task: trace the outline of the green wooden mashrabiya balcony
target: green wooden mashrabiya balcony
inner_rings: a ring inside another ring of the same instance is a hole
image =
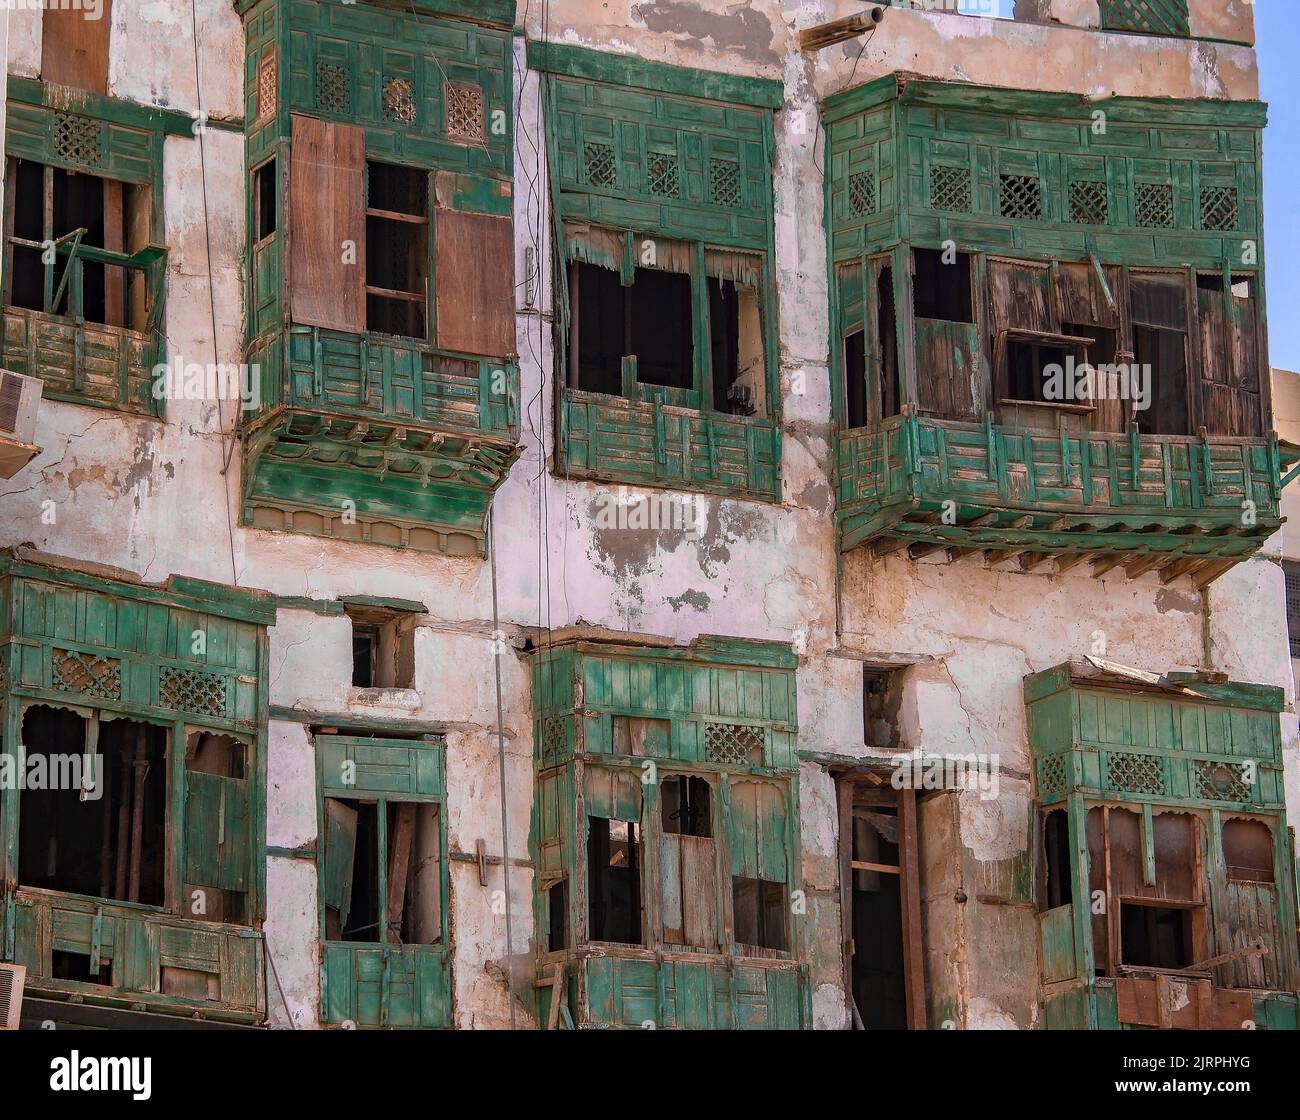
[[[1048,1029],[1128,1029],[1139,1027],[1202,1029],[1297,1029],[1296,883],[1293,844],[1285,813],[1281,721],[1283,689],[1228,681],[1225,674],[1209,672],[1152,673],[1090,656],[1026,677],[1025,694],[1035,790],[1042,1004]]]
[[[253,0],[239,5],[245,28],[245,136],[247,160],[248,349],[260,397],[241,425],[245,463],[240,520],[249,526],[460,555],[482,555],[491,498],[518,454],[519,400],[514,294],[512,4],[416,3],[406,10],[376,5],[296,4],[280,0]]]
[[[803,913],[799,814],[795,658],[787,645],[704,636],[688,647],[633,644],[562,633],[534,655],[535,792],[530,848],[536,867],[534,910],[540,940],[535,988],[537,1021],[546,1028],[802,1029],[811,1026],[810,921]]]

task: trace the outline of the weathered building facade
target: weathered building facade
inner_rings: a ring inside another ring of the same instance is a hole
[[[1260,105],[1246,0],[1021,0],[1013,22],[910,4],[871,10],[842,0],[554,0],[196,0],[102,5],[9,14],[2,368],[43,382],[34,457],[0,485],[0,689],[3,754],[98,756],[98,784],[0,791],[3,960],[26,967],[26,1021],[294,1027],[1073,1028],[1297,1025],[1295,836],[1300,767],[1276,530],[1295,449],[1274,435],[1264,312]],[[1091,363],[1148,371],[1144,394],[1051,395],[1037,373]]]

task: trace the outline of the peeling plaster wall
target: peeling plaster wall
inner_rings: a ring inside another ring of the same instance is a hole
[[[1104,95],[1255,97],[1254,55],[1247,47],[1105,34],[1076,27],[891,9],[874,36],[806,56],[795,50],[795,31],[861,9],[840,0],[573,0],[553,5],[548,29],[536,4],[528,8],[528,35],[675,63],[785,81],[786,105],[776,116],[775,233],[783,419],[782,497],[772,505],[695,495],[699,532],[603,529],[596,515],[620,490],[554,474],[550,236],[537,75],[525,72],[517,39],[516,259],[519,278],[534,248],[541,277],[534,308],[518,307],[523,453],[493,503],[499,617],[493,620],[490,563],[254,530],[236,525],[240,456],[221,474],[234,409],[196,401],[169,401],[165,424],[51,401],[41,407],[38,459],[0,489],[0,545],[30,542],[45,550],[131,569],[150,581],[178,573],[299,597],[386,596],[417,600],[415,690],[381,693],[352,688],[348,619],[284,608],[270,634],[271,704],[346,718],[433,720],[447,732],[448,839],[452,852],[502,852],[493,630],[506,638],[501,664],[510,856],[526,858],[532,778],[530,666],[510,643],[528,627],[588,624],[687,642],[704,633],[782,640],[801,654],[797,680],[803,750],[863,758],[862,662],[904,665],[899,720],[904,747],[997,756],[1000,797],[948,790],[920,801],[923,945],[933,1027],[1037,1027],[1034,912],[1024,902],[1031,806],[1022,677],[1088,651],[1151,670],[1215,668],[1243,680],[1290,685],[1279,570],[1271,558],[1256,559],[1222,578],[1205,599],[1186,583],[1044,575],[855,553],[844,558],[838,636],[819,97],[900,68],[937,78]],[[238,361],[242,342],[244,174],[240,136],[209,129],[202,138],[167,137],[163,191],[168,260],[168,352],[187,361]],[[315,746],[303,721],[273,719],[268,746],[268,1002],[277,1025],[317,1026],[320,989],[315,861],[289,854],[318,842]],[[116,95],[197,113],[240,115],[243,34],[228,0],[198,0],[201,84],[196,88],[188,1],[145,0],[115,5],[110,83]],[[511,873],[513,945],[492,894],[505,886],[499,864],[482,887],[474,863],[452,861],[450,911],[456,1025],[493,1028],[509,1022],[509,998],[494,964],[533,945],[530,870]],[[801,765],[802,844],[815,1025],[845,1027],[835,789],[823,765]],[[39,72],[39,19],[12,14],[10,72]],[[1233,39],[1250,18],[1231,0],[1232,19],[1195,4],[1196,25]],[[1293,819],[1300,819],[1300,765],[1291,716],[1286,719],[1288,794]]]

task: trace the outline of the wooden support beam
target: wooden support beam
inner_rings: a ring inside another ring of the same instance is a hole
[[[1162,584],[1167,584],[1199,567],[1205,560],[1201,557],[1184,557],[1169,564],[1160,571],[1159,576]]]
[[[1170,559],[1167,555],[1159,554],[1140,554],[1125,564],[1125,571],[1129,578],[1137,578],[1153,569],[1164,565]]]
[[[995,526],[998,522],[1001,515],[997,512],[991,512],[977,517],[969,522],[963,527],[973,529],[983,528],[990,526]]]
[[[1031,571],[1052,559],[1052,554],[1043,552],[1025,552],[1020,555],[1019,562],[1021,569],[1026,572]]]
[[[873,555],[877,558],[881,558],[907,547],[910,542],[907,538],[891,538],[887,537],[874,540],[871,545]]]
[[[1097,577],[1104,575],[1112,569],[1125,563],[1130,554],[1122,553],[1116,553],[1102,556],[1092,561],[1092,576]]]
[[[1019,549],[1000,550],[994,549],[985,549],[984,554],[986,564],[990,566],[1019,556],[1023,550]]]
[[[1209,564],[1197,571],[1193,579],[1194,584],[1199,588],[1204,588],[1220,576],[1232,568],[1239,561],[1235,559]]]
[[[917,803],[914,789],[906,788],[898,791],[899,853],[906,1013],[908,1029],[924,1030],[927,1026],[921,923]]]
[[[1096,558],[1098,554],[1094,552],[1065,553],[1056,557],[1056,574],[1063,574],[1079,564]]]
[[[947,546],[941,543],[919,542],[913,542],[908,547],[909,554],[912,559],[919,559],[932,553],[940,551],[946,550]]]
[[[798,46],[801,51],[816,51],[852,39],[865,32],[872,30],[883,18],[883,10],[878,6],[841,19],[818,25],[799,32],[797,38]]]

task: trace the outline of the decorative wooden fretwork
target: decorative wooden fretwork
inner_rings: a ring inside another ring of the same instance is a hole
[[[1070,183],[1069,190],[1070,220],[1076,224],[1103,225],[1108,224],[1109,216],[1108,199],[1106,182],[1097,180],[1075,180]]]
[[[664,198],[676,198],[680,196],[680,180],[678,160],[674,155],[662,153],[654,153],[649,156],[647,171],[647,185],[651,194]]]
[[[53,683],[56,688],[66,691],[104,699],[117,700],[121,698],[121,663],[119,659],[95,656],[76,651],[56,648],[52,651]]]
[[[60,160],[92,167],[98,167],[103,161],[103,124],[91,118],[68,113],[56,113],[54,117],[53,147],[55,157]]]
[[[740,724],[705,722],[705,755],[708,761],[741,765],[762,765],[764,742],[763,728]]]
[[[868,171],[861,171],[850,174],[848,181],[849,210],[855,215],[860,216],[874,213],[876,209],[876,186],[874,173]]]
[[[1184,37],[1189,35],[1189,16],[1187,0],[1100,0],[1101,29],[1143,33],[1155,35]]]
[[[1040,219],[1042,215],[1042,206],[1040,184],[1038,178],[1033,176],[1002,174],[1000,178],[999,205],[999,212],[1002,217],[1018,219]]]
[[[1242,765],[1199,760],[1194,764],[1194,778],[1197,796],[1208,800],[1239,802],[1251,801],[1252,784],[1246,780],[1246,772]]]
[[[971,195],[970,174],[966,168],[936,164],[930,168],[930,204],[935,209],[956,212],[969,212],[971,208]]]
[[[396,77],[387,77],[382,86],[382,106],[385,119],[396,122],[411,123],[416,119],[416,105],[413,82],[410,78]]]
[[[258,64],[256,121],[266,121],[276,113],[277,103],[278,56],[272,49],[263,54]]]
[[[1162,761],[1159,757],[1125,752],[1110,752],[1106,754],[1108,768],[1107,789],[1116,792],[1155,795],[1163,794],[1165,790]]]
[[[445,127],[446,134],[449,139],[468,143],[481,144],[486,141],[485,102],[482,86],[474,82],[447,81],[444,85]]]
[[[1066,793],[1066,754],[1053,754],[1042,759],[1039,770],[1039,799],[1044,804],[1049,804],[1061,798]]]
[[[1135,194],[1135,220],[1138,226],[1149,228],[1168,228],[1174,226],[1173,185],[1154,183],[1137,183]]]
[[[614,188],[617,183],[617,174],[613,146],[608,144],[589,141],[584,144],[584,159],[583,178],[588,185],[605,188]]]
[[[318,109],[338,113],[347,113],[351,111],[352,97],[352,82],[348,71],[342,66],[318,60],[315,75],[315,102]]]
[[[166,666],[159,671],[159,702],[161,706],[175,710],[223,717],[226,712],[226,689],[224,679],[219,675],[203,671]]]
[[[733,161],[714,158],[709,161],[709,200],[719,205],[735,208],[742,204],[742,192],[739,165]]]
[[[540,752],[541,761],[543,766],[549,766],[557,764],[563,756],[566,744],[565,722],[562,717],[546,717],[542,721]]]
[[[1218,186],[1214,187],[1203,187],[1200,192],[1200,204],[1202,228],[1207,230],[1230,231],[1236,228],[1238,221],[1238,204],[1236,188],[1231,186]]]

